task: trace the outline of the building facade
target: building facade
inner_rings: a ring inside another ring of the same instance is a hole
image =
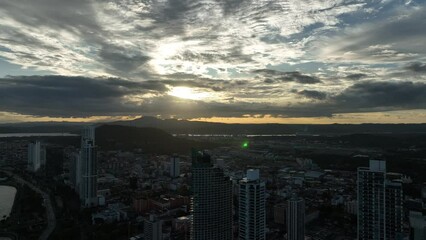
[[[173,178],[179,177],[180,173],[180,160],[178,156],[175,155],[171,157],[170,162],[170,176]]]
[[[222,169],[214,166],[209,155],[204,152],[193,151],[192,156],[192,180],[191,219],[191,231],[190,235],[192,240],[231,240],[233,236],[232,213],[232,183],[229,177],[225,176]]]
[[[266,227],[266,220],[265,197],[265,182],[261,181],[259,177],[259,170],[251,169],[247,171],[247,177],[240,181],[239,186],[239,240],[262,240],[266,239],[265,231]]]
[[[81,177],[79,189],[80,193],[80,198],[84,207],[92,207],[97,205],[97,160],[96,156],[95,135],[95,127],[88,127],[83,130],[81,141],[80,159]]]
[[[45,164],[46,160],[45,159],[46,157],[45,150],[42,145],[40,141],[37,141],[29,143],[28,148],[28,170],[32,172],[36,172],[40,170],[41,166]]]
[[[290,240],[304,240],[305,232],[305,204],[304,199],[294,196],[288,200],[287,205],[287,209],[286,213],[287,217],[287,239]]]
[[[149,217],[149,219],[145,219],[144,224],[144,240],[163,240],[162,231],[162,220],[158,219],[155,215],[151,214]]]
[[[369,168],[363,167],[358,168],[357,176],[358,218],[358,240],[378,240],[383,239],[387,240],[398,239],[402,231],[402,219],[403,215],[402,200],[402,184],[398,182],[387,180],[386,175],[386,162],[383,160],[370,160]]]

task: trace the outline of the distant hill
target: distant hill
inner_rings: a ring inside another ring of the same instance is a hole
[[[91,124],[90,123],[78,122],[25,122],[21,123],[14,123],[0,124],[0,133],[56,133],[60,132],[75,133],[79,133],[83,126]]]
[[[96,136],[96,145],[103,150],[127,150],[140,149],[145,153],[169,154],[178,153],[187,154],[191,152],[191,148],[204,149],[208,149],[220,146],[218,143],[214,143],[197,141],[175,137],[168,133],[162,130],[154,128],[125,126],[106,124],[97,127],[95,132]],[[21,139],[27,139],[32,140],[37,139],[47,143],[65,145],[72,145],[78,148],[80,147],[80,136],[34,136],[32,137],[9,137],[8,140]],[[75,127],[74,132],[79,134],[83,126]]]
[[[414,134],[419,133],[426,133],[426,123],[422,124],[325,124],[321,125],[309,124],[231,124],[169,119],[161,119],[153,117],[143,117],[133,120],[112,122],[107,124],[137,127],[154,128],[161,129],[172,134],[298,134],[302,135],[317,134],[342,135],[351,134],[370,134],[393,133],[395,134],[406,133]],[[0,124],[0,133],[40,132],[62,132],[79,133],[82,127],[93,123],[41,122],[32,122],[28,123]],[[97,123],[98,126],[103,123]]]
[[[183,153],[189,153],[191,148],[206,149],[218,146],[219,144],[195,141],[174,137],[162,130],[153,128],[145,128],[114,125],[103,125],[96,128],[96,143],[102,150],[130,150],[139,148],[146,153],[158,153],[162,154]]]
[[[170,133],[179,134],[302,134],[336,134],[338,135],[360,133],[426,133],[426,124],[324,124],[320,125],[310,124],[235,124],[215,123],[194,121],[171,119],[166,119],[164,120],[153,117],[144,117],[129,121],[123,121],[113,122],[116,124],[125,126],[148,127],[152,127],[162,129]]]

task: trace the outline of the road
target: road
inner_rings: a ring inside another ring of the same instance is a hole
[[[42,190],[31,183],[23,179],[17,175],[5,170],[0,170],[13,177],[16,181],[20,183],[25,184],[31,188],[31,189],[40,194],[43,198],[44,205],[46,209],[46,213],[48,222],[48,225],[39,238],[39,240],[47,240],[51,233],[52,233],[56,226],[56,219],[50,199],[49,194],[46,193],[42,191]]]

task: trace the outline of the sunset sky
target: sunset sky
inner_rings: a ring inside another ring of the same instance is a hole
[[[426,122],[426,4],[424,0],[237,0],[1,0],[0,4],[0,122],[41,121],[84,121],[130,119],[142,116],[156,116],[221,122],[262,123],[413,123]]]

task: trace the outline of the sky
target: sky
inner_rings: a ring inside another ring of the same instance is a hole
[[[142,116],[236,123],[310,123],[315,124],[338,123],[424,123],[426,118],[426,4],[423,0],[193,0],[3,0],[0,3],[0,122],[47,121],[101,121],[131,119]]]

